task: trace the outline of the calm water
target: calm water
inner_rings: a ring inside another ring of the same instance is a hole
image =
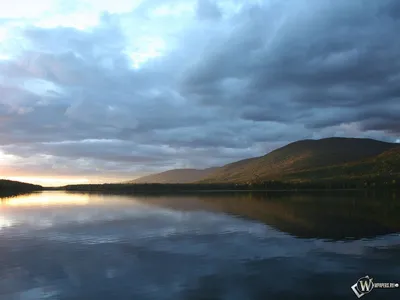
[[[158,197],[73,194],[57,192],[40,193],[3,199],[0,208],[0,300],[74,299],[91,300],[129,299],[192,300],[229,299],[233,300],[298,299],[357,299],[350,287],[361,277],[369,275],[377,282],[400,282],[400,201],[393,193],[383,197],[336,193],[326,194],[248,193]],[[400,288],[388,290],[375,289],[362,299],[400,299]]]

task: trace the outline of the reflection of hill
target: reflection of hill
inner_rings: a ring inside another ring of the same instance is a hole
[[[205,210],[215,212],[222,212],[262,222],[279,230],[298,237],[309,238],[341,239],[366,238],[391,233],[400,232],[400,203],[391,198],[365,198],[363,193],[343,194],[343,198],[338,195],[318,194],[260,193],[239,193],[235,195],[223,195],[179,198],[173,197],[150,197],[142,200],[155,205],[178,209],[193,210]]]

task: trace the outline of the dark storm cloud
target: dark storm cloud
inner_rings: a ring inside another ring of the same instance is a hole
[[[64,27],[46,28],[28,25],[16,32],[28,45],[10,60],[0,61],[0,126],[7,129],[0,132],[0,151],[37,162],[25,166],[33,170],[45,160],[44,169],[88,172],[92,169],[124,173],[147,172],[177,167],[206,167],[265,153],[273,148],[298,139],[332,136],[366,136],[392,141],[399,137],[400,101],[400,41],[397,37],[400,26],[398,1],[329,1],[325,0],[301,1],[163,1],[143,1],[137,9],[129,13],[103,14],[98,25],[87,31]],[[148,61],[134,67],[141,55]],[[157,38],[163,38],[162,46],[157,46]]]
[[[298,5],[280,4],[286,8],[278,9],[276,18],[267,18],[270,10],[269,6],[244,12],[237,30],[201,62],[197,69],[184,79],[183,88],[191,95],[196,95],[206,103],[210,101],[210,91],[220,96],[229,98],[231,104],[242,108],[242,117],[256,121],[265,120],[290,121],[312,108],[321,108],[315,112],[328,117],[327,123],[321,123],[317,115],[307,120],[306,126],[313,128],[340,124],[344,122],[359,121],[369,123],[363,116],[376,110],[376,103],[380,106],[380,118],[384,119],[385,115],[391,115],[394,107],[398,106],[400,94],[398,89],[400,64],[399,56],[400,42],[395,37],[400,27],[400,21],[392,17],[387,9],[391,2],[374,3],[339,1],[334,2],[320,1],[310,1],[310,10],[299,9]],[[236,93],[230,96],[229,90],[221,90],[220,86],[225,82],[234,79],[247,81],[239,98]],[[387,128],[382,122],[378,129],[390,131],[394,128],[389,121]],[[336,116],[330,116],[331,110],[336,110]]]

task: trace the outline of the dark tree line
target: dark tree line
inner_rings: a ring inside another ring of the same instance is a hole
[[[380,188],[389,189],[396,189],[400,188],[400,180],[379,178],[381,179],[361,180],[342,180],[295,182],[267,181],[262,181],[242,183],[217,183],[209,184],[205,183],[199,184],[97,184],[75,185],[64,186],[62,189],[69,191],[109,192],[136,193],[144,192],[149,193],[187,192],[210,191],[232,191],[247,190],[251,191],[256,190],[296,190],[319,189],[327,190],[328,189],[376,189]]]

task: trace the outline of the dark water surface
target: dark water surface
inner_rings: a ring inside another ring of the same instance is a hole
[[[358,299],[350,287],[361,277],[369,275],[377,282],[400,282],[400,199],[391,193],[381,196],[368,196],[363,193],[322,193],[300,194],[276,193],[225,193],[184,196],[128,196],[71,194],[60,192],[45,192],[3,199],[0,208],[0,300],[34,300],[41,299],[102,300],[125,299],[195,300],[322,299]],[[400,299],[400,288],[387,290],[375,289],[361,299]]]

